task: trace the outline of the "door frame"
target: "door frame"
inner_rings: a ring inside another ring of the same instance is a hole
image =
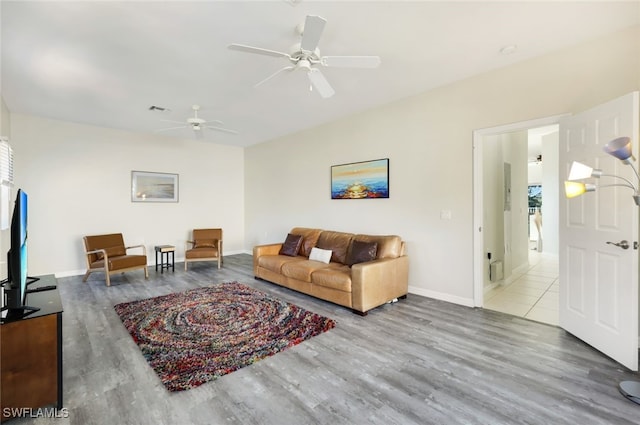
[[[483,307],[484,298],[483,294],[484,290],[484,268],[485,256],[484,252],[483,213],[484,202],[483,183],[483,137],[500,134],[526,130],[532,128],[558,124],[562,118],[572,114],[561,114],[552,116],[481,129],[473,130],[473,283],[473,298],[475,307]]]

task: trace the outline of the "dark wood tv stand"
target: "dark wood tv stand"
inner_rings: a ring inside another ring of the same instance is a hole
[[[2,390],[0,396],[0,413],[2,422],[19,415],[36,415],[40,408],[53,407],[57,409],[63,409],[62,372],[62,305],[58,289],[27,294],[26,304],[40,309],[24,317],[7,317],[2,319],[0,326],[0,386]],[[58,284],[54,275],[39,276],[39,280],[29,285],[28,289]]]

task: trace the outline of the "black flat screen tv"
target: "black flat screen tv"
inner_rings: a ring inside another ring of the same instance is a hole
[[[27,238],[28,196],[23,190],[19,189],[17,194],[12,217],[10,231],[11,246],[7,254],[7,265],[8,273],[4,284],[5,288],[6,304],[3,310],[9,310],[8,314],[15,316],[25,316],[40,309],[25,305],[25,300],[27,292],[27,285],[38,279],[29,278],[27,274]]]

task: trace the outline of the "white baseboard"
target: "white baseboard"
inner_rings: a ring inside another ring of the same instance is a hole
[[[82,275],[86,272],[86,269],[82,269],[80,270],[72,270],[68,271],[56,272],[54,274],[56,278],[60,278],[67,277]],[[236,250],[224,252],[224,256],[229,255],[233,255],[237,254],[244,253],[251,255],[252,251],[247,252],[246,250]],[[176,257],[175,260],[176,263],[184,262],[184,257]],[[153,261],[149,261],[147,264],[148,267],[155,267],[155,258]]]
[[[474,307],[474,302],[473,298],[465,298],[426,289],[413,286],[409,285],[409,293],[436,299],[452,303],[469,307]]]

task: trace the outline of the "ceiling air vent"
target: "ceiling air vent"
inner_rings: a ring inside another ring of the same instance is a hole
[[[158,111],[162,112],[171,111],[167,108],[154,105],[151,105],[148,109],[151,111]]]

